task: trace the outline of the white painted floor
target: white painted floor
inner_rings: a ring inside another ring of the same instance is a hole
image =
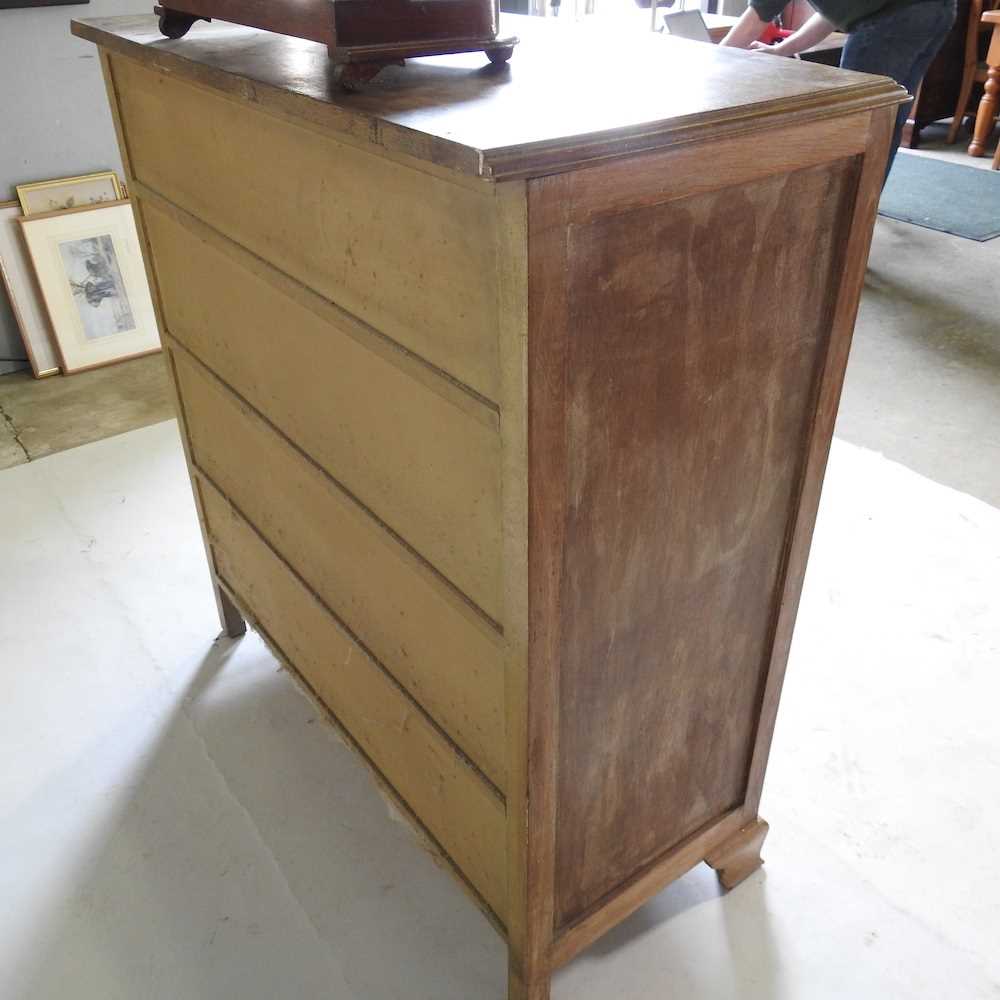
[[[385,806],[365,771],[255,638],[212,643],[218,626],[175,427],[172,421],[0,472],[3,601],[0,611],[0,993],[3,1000],[503,1000],[505,950],[485,921]],[[558,975],[555,1000],[822,1000],[1000,998],[1000,511],[934,483],[867,451],[836,443],[781,712],[763,809],[772,826],[765,870],[726,896],[703,865],[672,887]]]

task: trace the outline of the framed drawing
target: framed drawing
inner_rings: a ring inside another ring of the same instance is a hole
[[[40,378],[59,373],[59,362],[50,323],[43,303],[18,220],[22,217],[18,202],[0,202],[0,280],[6,291],[35,377]]]
[[[0,9],[9,9],[26,8],[48,6],[55,6],[78,5],[88,4],[91,0],[0,0]]]
[[[25,216],[116,201],[124,200],[124,192],[116,174],[111,171],[19,185],[16,188],[22,211]]]
[[[124,200],[19,219],[51,323],[64,372],[72,373],[160,350],[160,342],[130,201]]]

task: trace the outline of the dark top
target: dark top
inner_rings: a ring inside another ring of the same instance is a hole
[[[849,32],[861,21],[881,12],[913,4],[923,0],[810,0],[813,7],[839,30]],[[769,21],[774,20],[787,5],[787,0],[750,0],[750,5],[762,20]]]

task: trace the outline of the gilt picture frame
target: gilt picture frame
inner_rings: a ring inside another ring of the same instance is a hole
[[[37,7],[50,6],[84,5],[89,3],[91,0],[0,0],[0,10],[7,9],[33,8]]]
[[[63,370],[69,374],[160,351],[160,340],[130,201],[124,200],[28,217],[19,220],[49,316]]]
[[[23,214],[27,216],[123,200],[126,196],[115,171],[103,171],[89,174],[17,185],[16,190]]]
[[[22,217],[20,205],[17,201],[0,202],[0,282],[6,291],[34,376],[40,378],[58,374],[61,369],[50,322],[43,302],[18,219]]]

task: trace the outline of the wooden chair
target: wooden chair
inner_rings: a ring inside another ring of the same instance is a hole
[[[975,115],[975,109],[969,110],[970,98],[974,83],[984,84],[987,78],[988,66],[981,54],[982,45],[981,40],[984,35],[989,33],[991,27],[982,23],[982,13],[993,9],[1000,0],[971,0],[966,36],[965,57],[962,80],[953,118],[946,140],[948,144],[954,144],[957,140],[962,123],[968,115]]]

